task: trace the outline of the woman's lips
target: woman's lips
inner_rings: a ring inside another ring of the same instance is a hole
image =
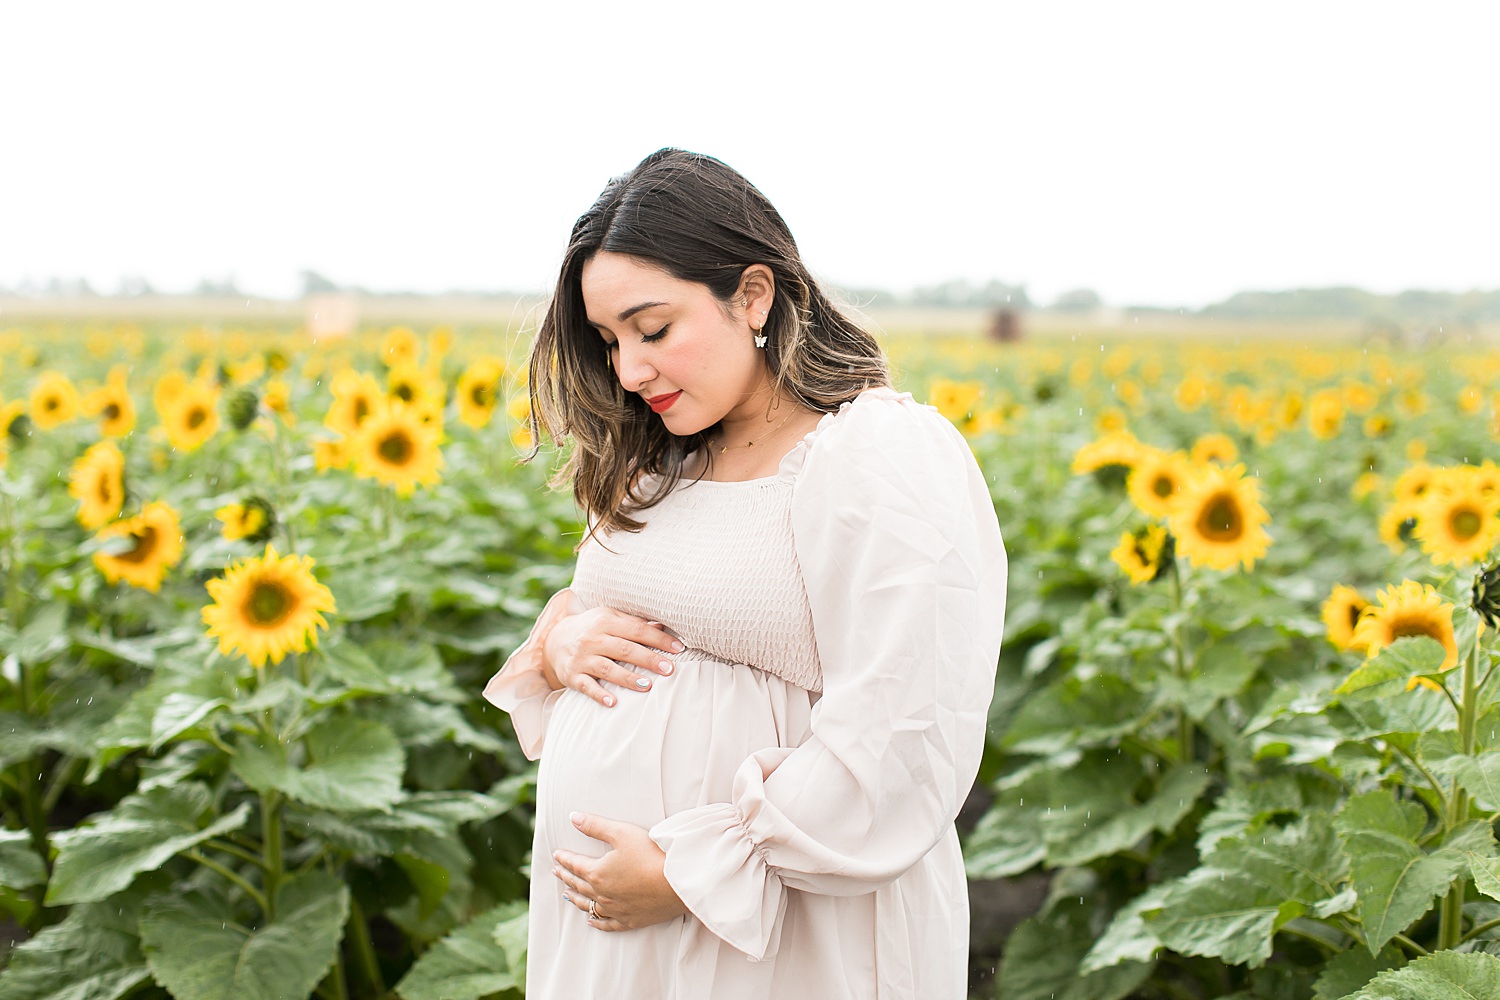
[[[647,403],[654,412],[661,413],[670,408],[677,400],[683,391],[679,391],[660,396],[647,398]]]

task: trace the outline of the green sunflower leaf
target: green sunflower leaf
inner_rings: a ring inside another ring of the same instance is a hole
[[[0,884],[11,889],[23,889],[43,883],[47,878],[46,869],[41,857],[33,850],[30,832],[18,830],[0,830]]]
[[[1336,690],[1337,695],[1350,695],[1399,679],[1403,684],[1412,675],[1438,673],[1447,653],[1441,644],[1427,636],[1410,636],[1399,639],[1357,668]]]
[[[507,990],[524,988],[525,977],[524,955],[515,952],[516,928],[520,928],[519,937],[524,950],[526,910],[524,903],[508,902],[483,913],[468,924],[452,932],[425,953],[396,985],[396,992],[406,1000],[474,1000]]]
[[[326,872],[313,871],[285,883],[276,896],[276,921],[252,930],[239,924],[226,901],[202,892],[164,897],[149,906],[140,919],[141,942],[153,975],[178,1000],[300,1000],[309,996],[334,962],[349,908],[349,890],[338,878]]]
[[[1338,1000],[1368,984],[1375,976],[1385,971],[1400,968],[1406,961],[1404,954],[1395,947],[1388,945],[1376,956],[1372,956],[1364,949],[1350,948],[1339,953],[1329,960],[1316,982],[1313,1000]]]
[[[388,810],[400,797],[405,755],[397,737],[382,724],[345,715],[324,719],[307,732],[300,747],[265,741],[263,736],[243,738],[237,746],[232,770],[256,791],[279,790],[294,800],[311,806],[338,811]],[[299,750],[305,750],[305,761],[294,760]]]
[[[0,974],[0,1000],[117,1000],[150,980],[150,972],[140,948],[136,927],[141,896],[145,895],[141,882],[133,887],[104,901],[75,905],[61,923],[45,929],[15,949],[4,972]]]
[[[1348,994],[1339,1000],[1477,1000],[1500,997],[1500,959],[1487,954],[1441,951],[1416,959],[1402,968],[1381,973],[1356,992]]]
[[[199,782],[159,788],[125,797],[111,812],[96,815],[76,829],[53,834],[53,843],[59,850],[45,900],[49,906],[101,900],[125,888],[137,874],[159,868],[177,854],[208,839],[242,828],[249,814],[249,803],[243,803],[231,813],[207,822],[212,806],[210,790]]]
[[[1351,859],[1351,878],[1359,900],[1359,913],[1372,955],[1432,908],[1435,897],[1447,891],[1456,876],[1467,869],[1467,853],[1493,854],[1493,836],[1483,823],[1468,824],[1451,833],[1444,845],[1429,854],[1416,843],[1425,826],[1425,811],[1414,801],[1397,802],[1388,791],[1378,790],[1351,798],[1334,821]]]

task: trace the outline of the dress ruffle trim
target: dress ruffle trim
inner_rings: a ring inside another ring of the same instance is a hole
[[[867,400],[877,400],[897,402],[908,402],[919,405],[910,392],[899,392],[886,385],[864,390],[852,400],[842,403],[838,410],[824,415],[815,427],[810,431],[785,454],[778,466],[776,479],[795,480],[802,470],[808,453],[816,439],[855,406]]]
[[[772,958],[777,953],[786,903],[784,885],[766,863],[733,804],[715,803],[673,814],[650,829],[649,836],[666,854],[664,876],[691,912],[715,935],[756,962]]]

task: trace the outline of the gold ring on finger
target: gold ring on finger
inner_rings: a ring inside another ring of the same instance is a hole
[[[590,900],[588,911],[588,917],[595,920],[600,918],[596,908],[597,904],[597,900]]]

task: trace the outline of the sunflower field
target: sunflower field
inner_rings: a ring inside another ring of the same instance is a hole
[[[388,327],[319,343],[298,329],[42,322],[0,330],[0,922],[13,944],[0,975],[0,1000],[132,996],[450,1000],[522,994],[533,769],[479,691],[570,571],[579,525],[569,496],[547,489],[548,459],[519,463],[530,442],[520,342],[506,329]],[[973,996],[1011,1000],[1500,998],[1500,465],[1500,350],[1482,343],[1416,351],[1339,342],[1143,339],[1061,334],[1019,344],[914,336],[888,339],[899,382],[965,432],[988,478],[1011,560],[1006,632],[982,773],[960,827],[972,883],[1044,878],[1047,898],[1019,927],[973,941]]]

